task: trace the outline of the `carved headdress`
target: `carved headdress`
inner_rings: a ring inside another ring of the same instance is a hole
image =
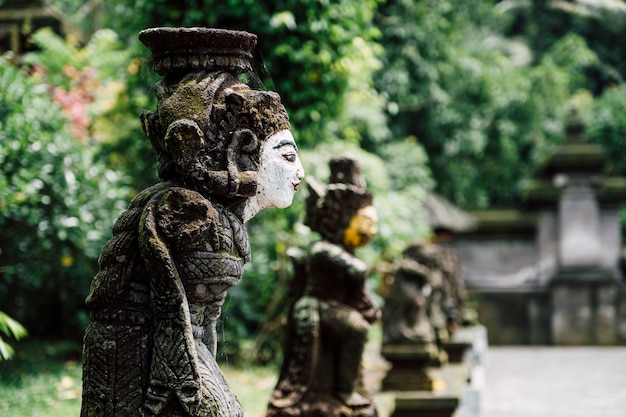
[[[242,73],[252,73],[252,51],[256,44],[256,35],[246,32],[207,28],[151,28],[141,32],[138,37],[152,51],[154,70],[166,78],[155,85],[155,93],[158,99],[157,111],[142,113],[142,125],[158,156],[160,178],[180,182],[203,193],[230,197],[255,195],[256,187],[256,173],[259,163],[261,143],[274,133],[290,128],[288,117],[279,97],[275,92],[254,90],[238,79]]]
[[[366,188],[365,181],[360,172],[360,168],[357,161],[347,156],[338,156],[330,160],[330,177],[328,186],[313,177],[306,177],[309,194],[306,201],[306,215],[304,223],[312,229],[318,232],[326,239],[335,243],[342,243],[345,231],[349,225],[352,218],[360,208],[365,207],[372,204],[373,197],[371,192]]]

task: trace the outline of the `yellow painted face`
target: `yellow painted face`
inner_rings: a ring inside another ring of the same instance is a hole
[[[375,209],[372,205],[360,208],[352,218],[348,227],[345,232],[344,239],[344,245],[349,248],[354,248],[363,247],[373,239],[377,232],[377,214]]]

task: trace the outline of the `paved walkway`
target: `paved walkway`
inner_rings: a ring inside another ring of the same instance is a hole
[[[626,347],[498,347],[490,346],[487,353],[486,378],[482,399],[482,417],[626,417]]]

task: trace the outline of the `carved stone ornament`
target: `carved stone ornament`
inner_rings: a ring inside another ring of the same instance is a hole
[[[307,200],[305,223],[320,234],[322,239],[311,246],[307,254],[294,261],[296,273],[292,281],[294,299],[289,311],[283,363],[278,383],[271,397],[267,417],[325,417],[377,416],[377,412],[369,394],[364,390],[361,369],[362,356],[369,326],[380,318],[380,313],[365,285],[367,266],[354,255],[355,248],[366,245],[376,233],[376,214],[372,205],[372,194],[366,189],[356,161],[346,157],[337,157],[330,162],[331,180],[328,186],[313,178],[307,178],[309,193]]]
[[[385,303],[383,326],[383,343],[430,343],[434,341],[441,347],[447,340],[461,320],[461,313],[465,295],[457,258],[453,250],[433,243],[415,242],[405,248],[402,259],[395,272],[394,280]]]
[[[432,288],[430,280],[431,269],[419,263],[405,254],[394,270],[394,278],[385,301],[383,312],[383,344],[411,344],[426,345],[435,343],[435,332],[428,316],[428,303]]]
[[[151,50],[156,71],[165,77],[154,86],[158,101],[156,110],[141,114],[144,130],[156,153],[161,182],[139,193],[115,223],[111,240],[104,246],[86,303],[92,319],[84,337],[82,417],[194,416],[235,417],[244,415],[240,405],[215,360],[217,347],[216,326],[228,289],[240,281],[245,263],[251,258],[245,222],[263,208],[289,206],[304,174],[291,133],[287,114],[277,93],[255,90],[239,81],[238,75],[252,68],[249,61],[257,36],[247,33],[204,28],[153,28],[141,32],[138,37]]]

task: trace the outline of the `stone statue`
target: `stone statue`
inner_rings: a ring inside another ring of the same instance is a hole
[[[142,31],[138,37],[152,51],[154,70],[164,77],[154,88],[158,101],[156,110],[141,114],[143,127],[156,153],[161,182],[139,193],[115,223],[112,239],[104,246],[99,262],[99,268],[86,301],[92,319],[84,339],[82,417],[194,416],[231,417],[244,415],[240,405],[216,363],[216,324],[228,289],[240,281],[244,264],[250,260],[249,240],[244,224],[262,208],[289,206],[304,174],[285,110],[277,93],[255,90],[242,82],[242,75],[251,72],[251,52],[256,43],[256,36],[250,33],[206,28],[155,28]]]
[[[292,291],[296,297],[290,309],[284,352],[284,359],[278,383],[271,397],[267,417],[285,416],[327,416],[332,417],[377,416],[376,408],[363,386],[361,370],[362,356],[369,326],[380,318],[380,312],[366,286],[367,266],[353,254],[356,248],[366,245],[377,233],[377,216],[372,204],[372,194],[367,190],[356,161],[346,157],[336,157],[330,161],[331,174],[329,184],[325,185],[314,178],[308,178],[309,195],[307,199],[305,223],[320,234],[322,239],[312,245],[303,262],[297,262]]]
[[[449,247],[438,245],[440,252],[440,267],[443,275],[444,291],[443,310],[447,319],[447,333],[451,339],[459,327],[463,325],[466,318],[464,313],[468,310],[467,305],[467,293],[464,281],[461,273],[459,260],[455,250]]]
[[[438,344],[445,343],[462,321],[462,310],[466,301],[465,287],[460,272],[458,258],[453,249],[427,242],[416,242],[407,246],[404,252],[388,297],[392,297],[385,304],[383,323],[384,337],[387,341],[409,341],[418,336],[424,326],[419,324],[426,318],[432,327]]]
[[[383,334],[383,344],[410,344],[427,345],[435,343],[435,331],[428,316],[428,309],[432,286],[430,281],[432,272],[430,268],[418,262],[410,256],[412,246],[404,250],[402,258],[394,270],[393,279],[384,303],[382,320]]]
[[[434,329],[437,345],[440,347],[449,339],[447,307],[446,303],[448,292],[447,282],[444,278],[444,272],[442,268],[442,251],[440,246],[431,243],[423,242],[410,244],[405,250],[404,254],[429,270],[429,276],[430,292],[427,305],[427,315]]]
[[[381,354],[392,366],[382,382],[383,390],[419,390],[430,391],[435,388],[435,380],[431,374],[430,368],[441,364],[447,360],[440,344],[441,339],[446,330],[446,319],[442,303],[444,298],[443,285],[443,273],[440,268],[441,252],[438,246],[425,243],[413,243],[406,247],[394,271],[393,281],[386,296],[383,311],[383,341]]]

